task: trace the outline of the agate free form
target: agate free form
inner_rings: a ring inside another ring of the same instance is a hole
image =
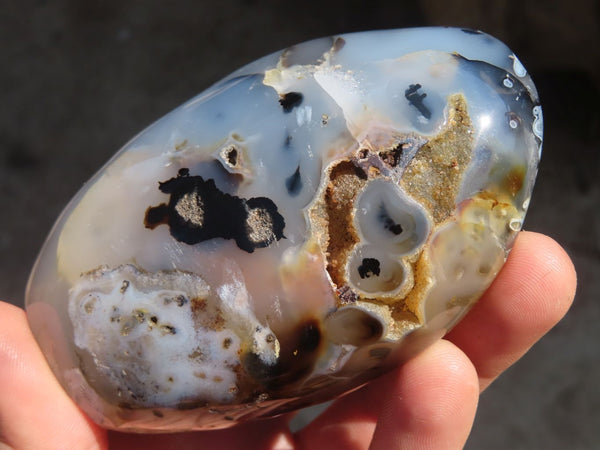
[[[462,29],[434,28],[359,33],[324,38],[287,48],[247,65],[159,120],[128,143],[74,197],[54,227],[33,270],[27,292],[27,311],[31,327],[61,385],[93,420],[108,428],[143,431],[189,430],[226,427],[251,418],[269,416],[336,397],[387,371],[439,338],[463,316],[497,275],[521,226],[529,202],[542,142],[542,116],[535,87],[517,57],[503,44],[484,33]]]

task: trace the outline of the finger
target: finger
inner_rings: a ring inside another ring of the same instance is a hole
[[[70,399],[54,377],[31,333],[23,310],[0,301],[0,391],[0,442],[13,448],[94,449],[107,447],[105,433],[85,416]]]
[[[309,449],[332,448],[334,442],[336,448],[348,450],[366,449],[370,444],[383,399],[387,394],[385,386],[394,382],[387,378],[397,375],[394,370],[393,374],[388,374],[379,378],[361,389],[337,400],[318,417],[304,428],[295,434],[295,439],[298,449]],[[371,388],[375,383],[380,389]]]
[[[474,420],[479,394],[479,385],[476,371],[468,357],[449,341],[441,340],[416,357],[409,361],[400,369],[400,373],[391,386],[383,404],[371,446],[372,449],[392,450],[397,449],[455,449],[463,447],[468,437]]]
[[[353,450],[372,448],[390,450],[394,448],[460,448],[466,440],[474,417],[479,392],[476,372],[467,357],[450,342],[440,341],[435,344],[396,370],[374,381],[359,391],[337,401],[319,417],[296,435],[299,448],[331,448],[332,442],[336,442],[336,447]]]
[[[506,264],[483,298],[475,305],[473,309],[449,334],[446,338],[461,348],[473,362],[479,375],[482,390],[518,359],[562,318],[572,303],[575,294],[576,276],[573,265],[565,251],[552,239],[540,234],[522,231],[517,239]]]
[[[287,450],[293,448],[291,435],[289,431],[287,417],[264,420],[243,424],[230,429],[184,433],[148,435],[143,435],[127,433],[109,432],[110,449],[115,450],[141,448],[148,450],[163,450],[172,449],[180,450],[204,448],[210,449]]]

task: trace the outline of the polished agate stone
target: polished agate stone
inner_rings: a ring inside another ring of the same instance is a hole
[[[524,219],[536,173],[542,141],[542,116],[535,87],[518,58],[502,43],[479,31],[443,28],[427,28],[349,34],[314,40],[269,55],[240,69],[161,119],[125,145],[75,196],[57,222],[38,258],[27,291],[27,312],[33,332],[62,386],[93,420],[108,428],[143,431],[222,428],[253,418],[269,416],[334,398],[393,368],[440,337],[462,318],[499,272]]]

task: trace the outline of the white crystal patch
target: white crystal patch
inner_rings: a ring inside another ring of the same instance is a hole
[[[194,274],[178,272],[162,272],[147,274],[127,265],[111,270],[101,268],[83,276],[70,293],[69,315],[74,326],[75,345],[84,352],[83,357],[94,360],[95,369],[85,364],[86,370],[96,370],[103,377],[107,395],[122,403],[135,407],[154,406],[166,407],[186,402],[229,403],[235,399],[238,392],[239,353],[250,336],[253,348],[265,361],[273,362],[277,342],[269,328],[261,325],[252,316],[248,303],[237,302],[229,308],[220,308],[210,294],[210,289],[204,281]],[[230,304],[230,297],[243,295],[237,285],[221,289],[224,306]],[[271,344],[266,344],[265,335],[271,335]]]

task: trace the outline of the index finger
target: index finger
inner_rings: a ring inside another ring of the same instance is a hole
[[[468,314],[446,337],[460,348],[472,361],[478,373],[481,390],[485,389],[496,377],[516,361],[538,340],[554,326],[566,313],[573,301],[576,285],[576,276],[574,267],[568,255],[554,240],[541,234],[529,232],[521,232],[507,261],[500,273],[488,290]]]

